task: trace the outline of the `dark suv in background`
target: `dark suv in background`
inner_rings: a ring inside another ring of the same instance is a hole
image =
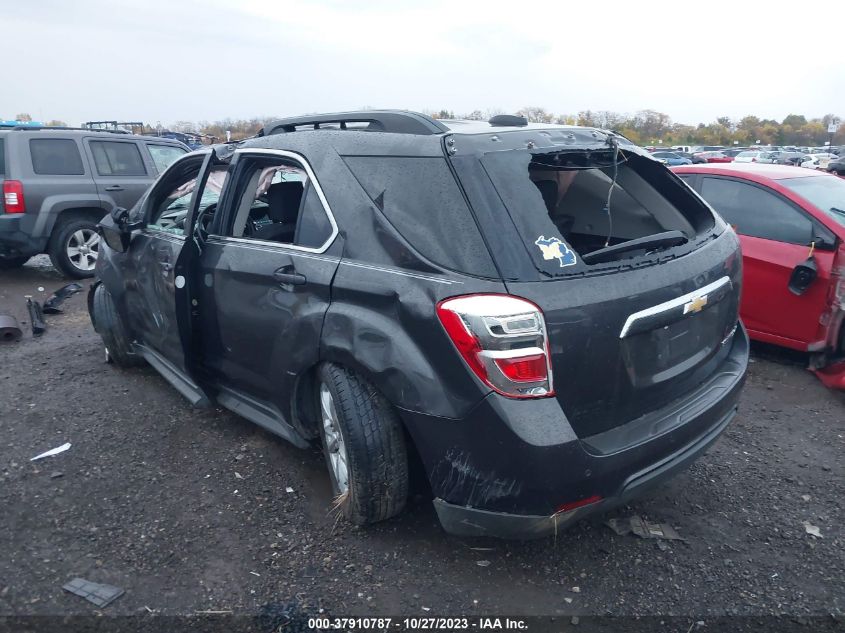
[[[183,144],[174,140],[110,132],[27,126],[0,129],[0,182],[3,196],[0,200],[0,268],[14,268],[23,265],[33,254],[48,253],[54,266],[66,276],[80,278],[93,276],[99,245],[96,224],[115,207],[132,207],[157,176],[174,160],[190,150]]]
[[[266,127],[259,138],[197,151],[175,161],[130,212],[118,211],[100,223],[104,244],[89,299],[90,313],[111,360],[122,367],[146,361],[194,403],[224,406],[302,447],[321,439],[338,506],[355,524],[382,520],[401,512],[408,494],[409,465],[421,459],[442,525],[451,533],[522,537],[546,535],[585,515],[627,500],[682,469],[712,444],[734,416],[747,365],[748,341],[737,315],[742,263],[737,235],[688,186],[647,153],[614,134],[595,129],[526,123],[522,117],[498,116],[488,122],[440,121],[409,112],[368,111],[281,120]]]

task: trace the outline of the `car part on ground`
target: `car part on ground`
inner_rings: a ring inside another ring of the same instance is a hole
[[[0,314],[0,342],[6,343],[19,341],[22,336],[22,332],[19,324],[16,318],[10,315],[6,315]]]
[[[741,266],[736,235],[691,190],[647,153],[614,134],[595,129],[535,124],[501,117],[492,122],[438,121],[413,113],[368,111],[303,117],[269,124],[259,138],[198,151],[177,160],[134,209],[103,218],[96,284],[89,295],[89,310],[110,355],[119,364],[143,358],[193,403],[222,405],[301,447],[320,437],[340,509],[355,523],[373,522],[399,513],[407,495],[408,461],[419,459],[442,523],[449,532],[519,538],[543,535],[591,513],[613,507],[680,471],[715,441],[733,417],[747,368],[748,340],[737,316]]]
[[[67,298],[83,290],[83,287],[78,283],[74,282],[66,285],[55,291],[43,304],[43,313],[48,314],[57,314],[62,313],[61,306]]]
[[[62,586],[64,590],[84,598],[98,607],[102,609],[110,604],[126,592],[121,588],[107,584],[95,583],[82,578],[75,578]]]
[[[41,305],[38,301],[34,301],[31,296],[25,296],[27,308],[30,318],[31,327],[33,336],[36,337],[41,336],[46,330],[46,324],[43,319],[43,314]]]

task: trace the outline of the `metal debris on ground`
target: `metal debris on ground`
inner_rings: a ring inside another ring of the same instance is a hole
[[[677,533],[673,527],[665,523],[656,523],[650,522],[636,515],[621,519],[610,519],[604,523],[618,535],[623,536],[632,533],[640,538],[647,539],[686,540]]]
[[[819,538],[823,538],[820,532],[820,527],[813,525],[806,521],[804,521],[803,524],[806,533],[814,537]]]
[[[17,342],[22,336],[22,331],[15,317],[8,315],[0,315],[0,342]]]
[[[61,453],[66,451],[71,448],[71,443],[65,443],[65,444],[40,454],[30,459],[30,461],[34,461]]]
[[[83,290],[83,286],[76,282],[65,285],[54,292],[43,304],[43,313],[48,314],[58,314],[63,312],[60,306],[69,297]]]
[[[46,324],[43,319],[43,314],[41,305],[37,301],[33,301],[31,296],[27,295],[26,298],[27,309],[29,313],[31,325],[32,333],[34,337],[40,336],[42,334],[46,331]]]
[[[75,578],[61,587],[66,591],[82,597],[101,608],[105,607],[112,602],[125,593],[123,589],[115,586],[91,582],[82,578]]]
[[[477,563],[476,564],[481,567],[487,567],[491,565],[490,561],[488,560],[479,560],[475,562]]]

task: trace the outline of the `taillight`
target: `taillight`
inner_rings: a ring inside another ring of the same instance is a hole
[[[532,398],[554,396],[547,332],[542,312],[538,306],[524,299],[502,294],[481,294],[455,297],[439,302],[436,308],[437,315],[450,338],[467,365],[480,380],[500,394],[515,398]]]
[[[25,209],[25,205],[22,182],[15,180],[4,180],[2,184],[5,213],[24,213]]]

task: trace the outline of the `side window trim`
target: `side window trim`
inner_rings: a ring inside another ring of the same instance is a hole
[[[773,196],[780,201],[788,206],[799,215],[810,223],[814,231],[818,228],[819,222],[811,215],[794,202],[779,192],[759,183],[750,180],[717,174],[706,174],[700,176],[698,189],[699,195],[703,189],[704,182],[707,178],[718,180],[729,181],[750,186]],[[795,244],[794,242],[785,242],[781,240],[765,237],[750,236],[746,235],[746,237],[753,237],[773,242]]]
[[[331,228],[331,233],[320,247],[308,247],[285,243],[215,234],[213,238],[226,242],[259,245],[266,247],[322,254],[333,244],[339,232],[335,218],[321,186],[313,170],[307,160],[300,154],[285,150],[280,150],[256,148],[235,149],[233,161],[240,163],[241,158],[248,158],[252,156],[265,158],[269,157],[284,158],[295,162],[304,169],[308,177],[308,181],[315,191],[328,218]],[[227,212],[225,232],[229,232],[234,219],[229,212],[233,204],[237,205],[238,201],[228,196],[224,202]],[[233,191],[237,190],[238,181],[233,179],[229,190]],[[237,179],[243,178],[243,174],[238,169],[235,174]]]

